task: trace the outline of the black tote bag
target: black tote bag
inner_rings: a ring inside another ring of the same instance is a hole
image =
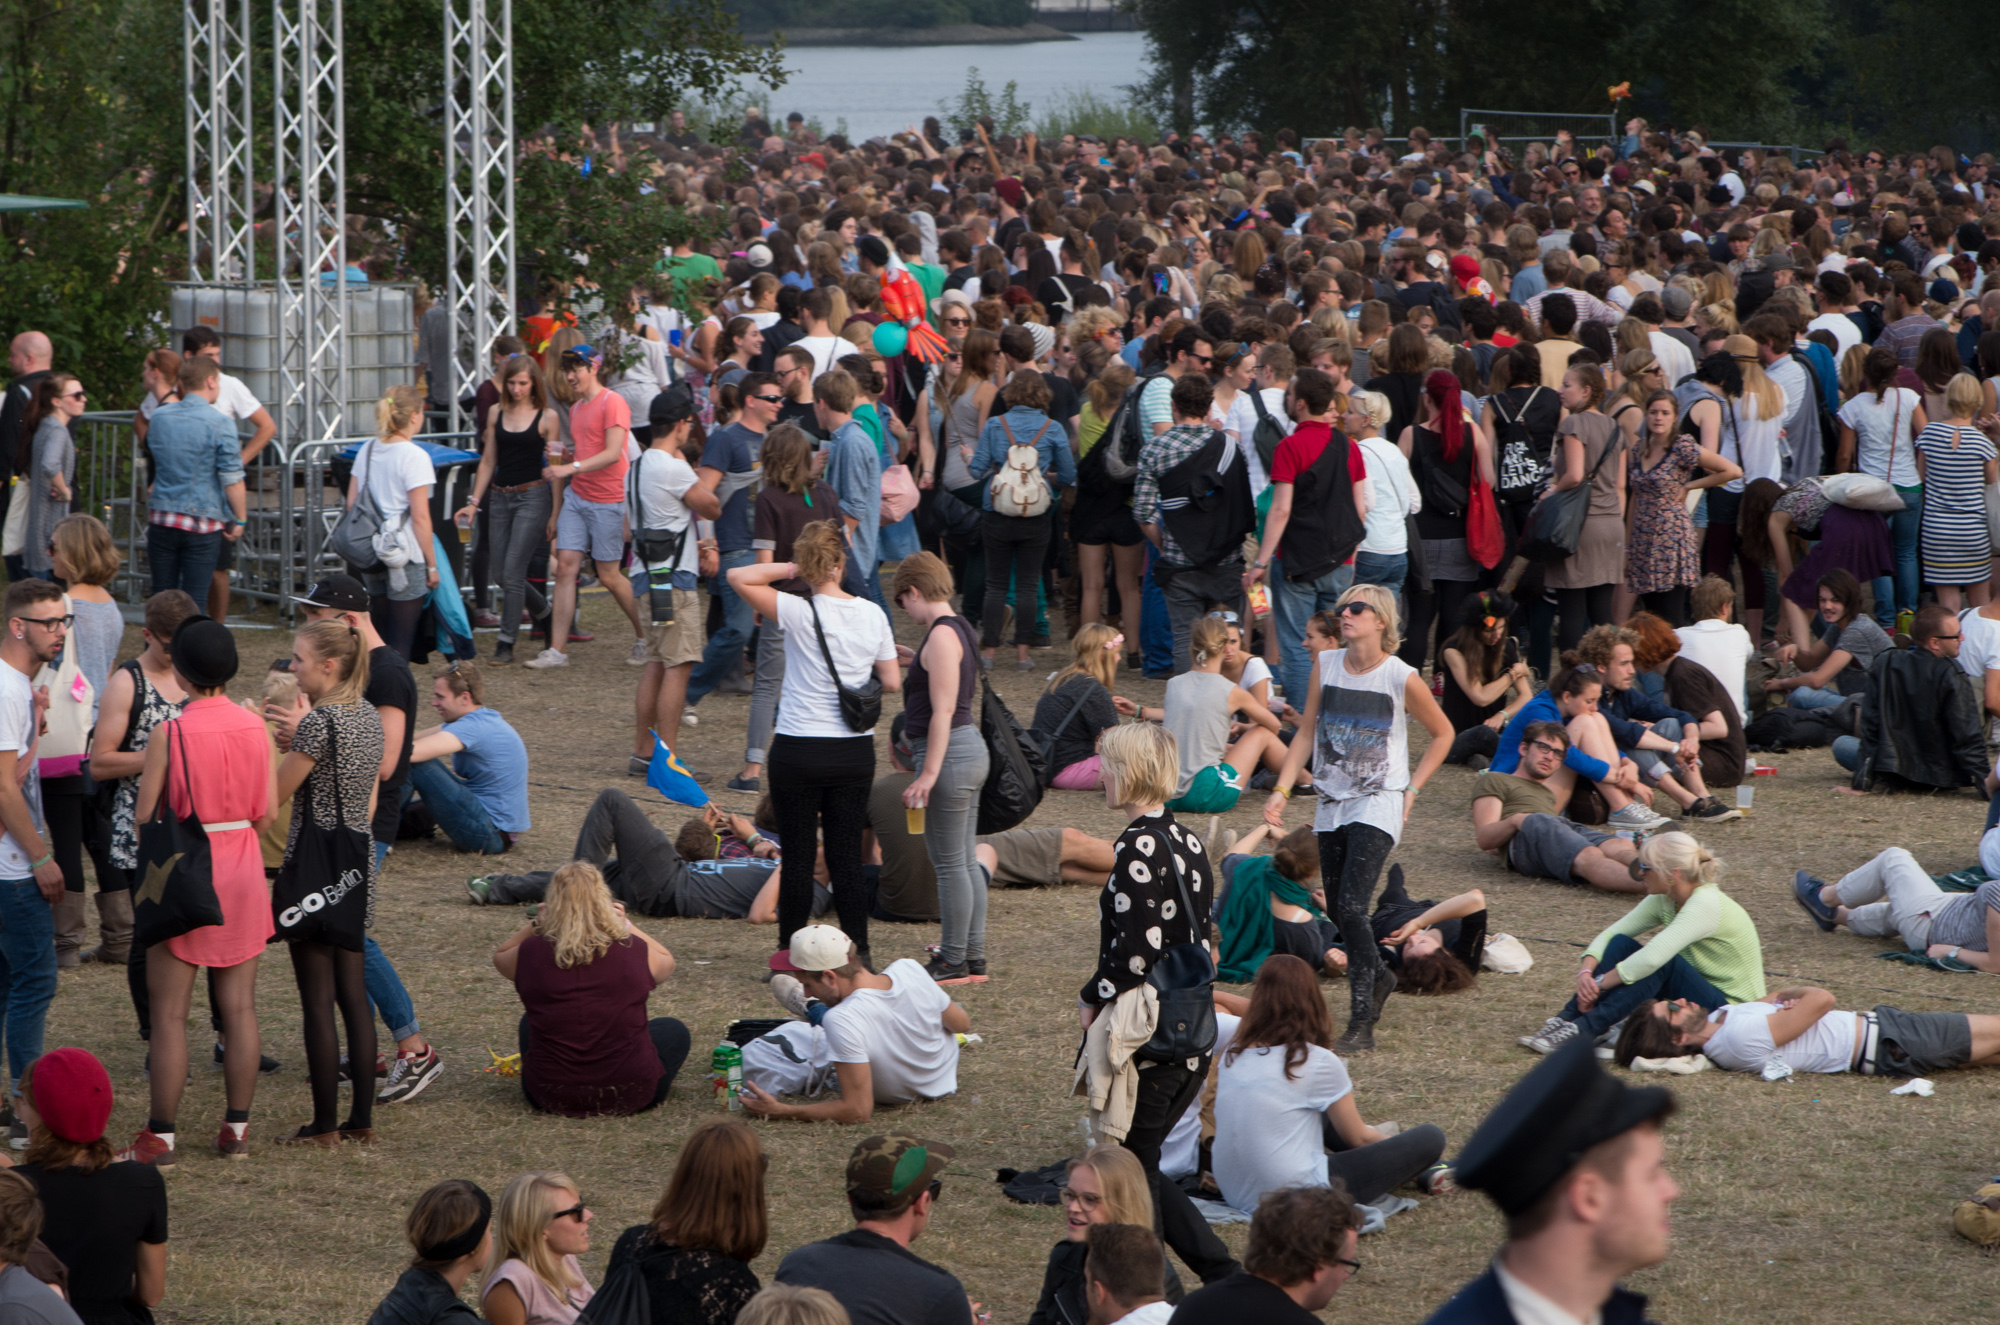
[[[1605,463],[1614,455],[1623,451],[1623,438],[1614,435],[1581,483],[1567,490],[1548,492],[1531,510],[1517,549],[1517,555],[1530,561],[1558,561],[1574,555],[1580,545],[1583,528],[1588,516],[1594,479]]]
[[[171,813],[170,797],[163,786],[153,818],[138,827],[138,877],[133,889],[134,939],[143,949],[200,928],[223,924],[223,917],[213,882],[213,863],[209,839],[193,806],[189,768],[177,721],[163,723],[166,735],[180,738],[182,780],[189,790],[190,814],[182,820]]]
[[[373,864],[373,845],[367,829],[348,826],[336,787],[337,825],[329,829],[315,824],[310,805],[293,804],[297,838],[272,887],[273,918],[278,937],[289,942],[317,942],[352,951],[363,950],[367,923],[369,887]],[[337,780],[339,767],[337,731],[329,724],[328,760]]]

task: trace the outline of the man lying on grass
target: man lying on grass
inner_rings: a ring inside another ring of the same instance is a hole
[[[1649,1001],[1635,1011],[1625,1025],[1614,1054],[1619,1065],[1629,1067],[1637,1058],[1656,1059],[1703,1053],[1718,1066],[1740,1072],[1760,1072],[1773,1059],[1796,1071],[1914,1077],[1960,1067],[2000,1065],[2000,1015],[1910,1012],[1883,1004],[1866,1013],[1836,1010],[1832,992],[1803,985],[1779,991],[1765,1001],[1732,1005],[1711,1011],[1687,999]]]

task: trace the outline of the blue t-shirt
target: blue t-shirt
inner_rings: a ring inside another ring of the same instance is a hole
[[[495,708],[480,707],[446,725],[447,732],[465,747],[453,755],[453,768],[485,808],[496,829],[506,833],[524,833],[531,827],[527,790],[528,756],[522,739]]]
[[[715,524],[718,552],[750,551],[752,541],[750,484],[765,436],[736,423],[710,432],[703,446],[701,465],[722,472],[725,476],[718,490],[722,497],[721,513]]]

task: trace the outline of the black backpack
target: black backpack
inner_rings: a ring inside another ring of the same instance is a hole
[[[1748,747],[1754,751],[1771,752],[1824,747],[1830,743],[1827,724],[1812,712],[1777,706],[1756,717],[1744,730]]]
[[[1249,392],[1257,419],[1252,435],[1252,442],[1267,475],[1271,472],[1277,447],[1288,434],[1282,422],[1275,416],[1270,415],[1259,389],[1252,387]]]
[[[1135,482],[1138,458],[1149,437],[1141,421],[1140,399],[1145,389],[1160,373],[1154,372],[1145,375],[1128,388],[1098,442],[1085,457],[1079,472],[1079,482],[1097,486],[1129,487]]]
[[[1044,791],[1044,763],[1040,747],[1027,736],[1004,702],[981,677],[980,729],[990,754],[990,769],[978,799],[976,832],[990,834],[1006,831],[1025,821],[1039,805]]]
[[[1502,502],[1526,502],[1537,496],[1549,479],[1549,466],[1545,457],[1538,455],[1532,435],[1525,422],[1528,409],[1545,387],[1537,385],[1514,416],[1508,416],[1505,400],[1496,394],[1489,403],[1494,415],[1497,445],[1495,498]]]

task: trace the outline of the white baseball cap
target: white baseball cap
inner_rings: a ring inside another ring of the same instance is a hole
[[[774,954],[768,962],[773,971],[818,973],[848,965],[854,951],[852,940],[840,929],[831,925],[817,924],[799,928],[792,936],[788,951],[782,950]]]

